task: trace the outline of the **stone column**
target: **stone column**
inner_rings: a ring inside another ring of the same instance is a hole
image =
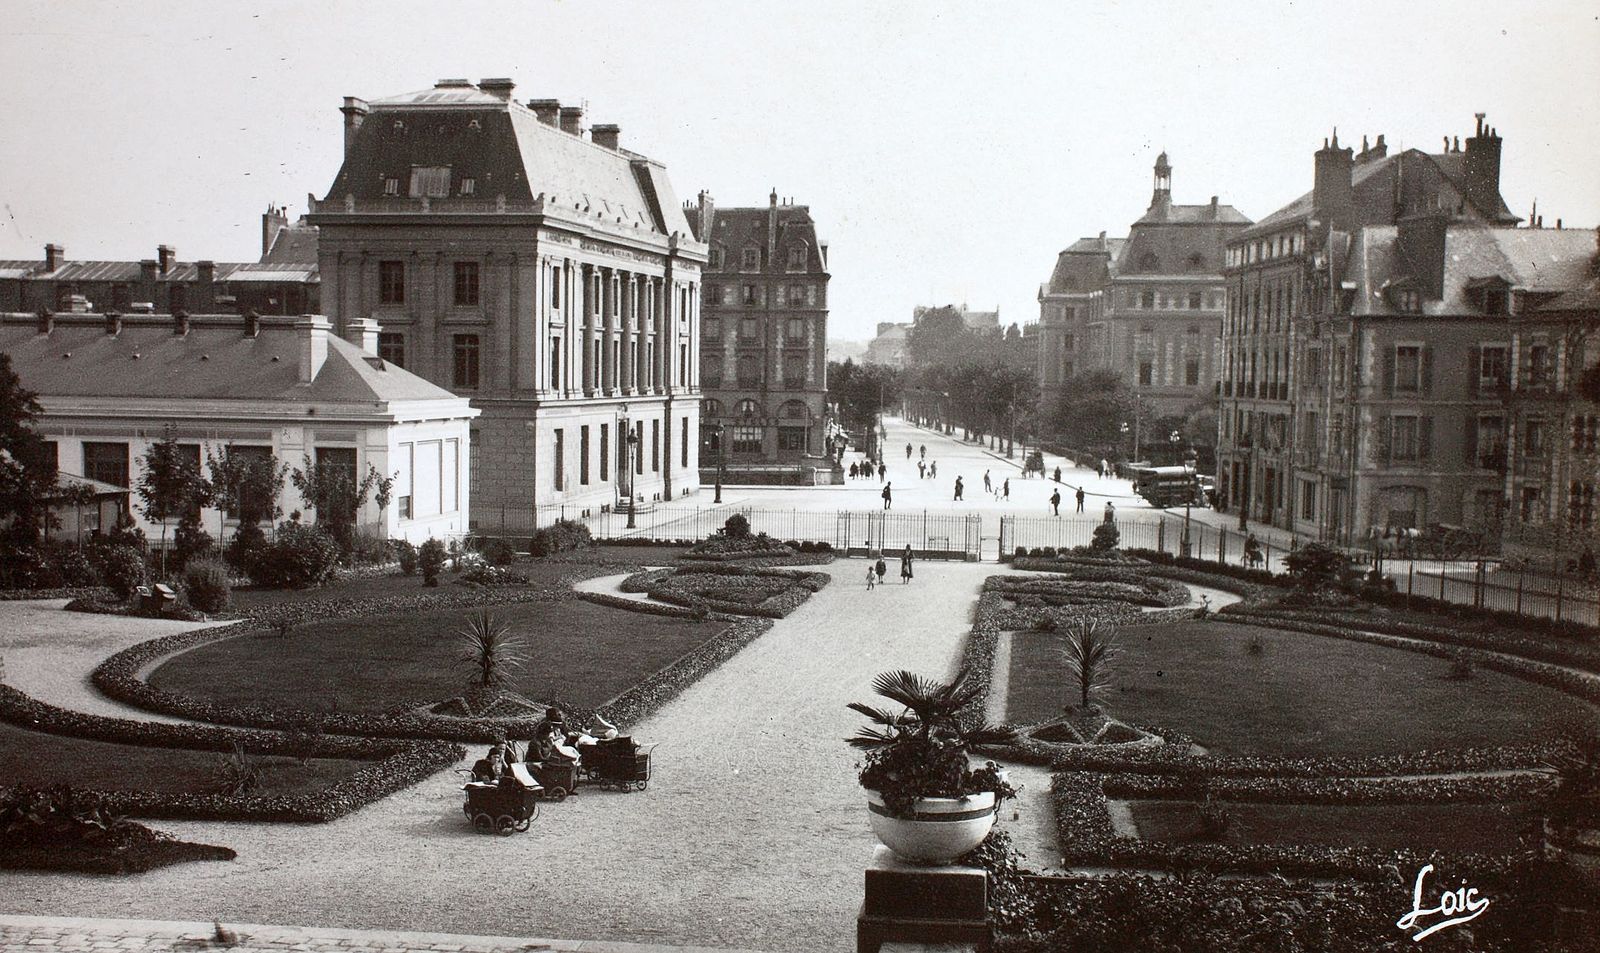
[[[619,392],[617,359],[618,323],[619,302],[618,298],[619,274],[615,269],[603,269],[603,285],[601,298],[603,310],[602,321],[604,331],[602,342],[602,381],[604,392],[609,396],[616,396]]]
[[[624,273],[621,288],[622,313],[621,318],[621,366],[620,371],[621,391],[624,396],[632,395],[636,391],[637,377],[634,349],[636,345],[635,323],[637,319],[638,276],[632,273]]]
[[[582,265],[581,330],[581,342],[580,349],[582,365],[581,385],[584,396],[592,396],[596,392],[598,372],[594,359],[594,343],[596,339],[595,319],[599,303],[596,299],[596,268],[591,265]]]

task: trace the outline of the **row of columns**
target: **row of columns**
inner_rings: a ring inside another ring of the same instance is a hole
[[[563,309],[570,340],[559,383],[551,382],[552,389],[589,396],[629,396],[665,393],[669,388],[693,386],[694,366],[675,367],[675,345],[687,344],[692,351],[694,321],[681,322],[686,313],[692,319],[695,287],[670,282],[667,278],[567,260],[549,264],[547,273],[560,273],[564,293],[561,300],[577,308],[576,321],[571,307]],[[679,342],[678,324],[687,323],[689,339]]]

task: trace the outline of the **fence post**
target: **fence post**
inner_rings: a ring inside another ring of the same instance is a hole
[[[1158,544],[1157,548],[1159,553],[1164,553],[1164,538],[1165,520],[1163,518],[1158,520]]]
[[[1524,578],[1525,574],[1523,570],[1519,569],[1519,574],[1516,593],[1516,613],[1521,615],[1523,604]]]
[[[1480,559],[1477,566],[1476,581],[1474,599],[1474,606],[1479,609],[1483,608],[1485,599],[1486,570],[1484,561]]]
[[[1440,593],[1439,598],[1441,602],[1446,601],[1445,586],[1445,561],[1441,558],[1440,573]]]
[[[1556,612],[1555,619],[1557,623],[1562,622],[1564,586],[1564,576],[1557,574],[1558,588],[1556,606]]]
[[[1409,608],[1411,598],[1414,588],[1414,578],[1415,562],[1408,562],[1407,589],[1406,606]]]

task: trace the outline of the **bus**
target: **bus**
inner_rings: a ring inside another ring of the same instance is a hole
[[[1204,505],[1196,472],[1184,466],[1167,466],[1163,467],[1141,467],[1134,471],[1133,476],[1135,493],[1155,507],[1162,508],[1187,504]]]

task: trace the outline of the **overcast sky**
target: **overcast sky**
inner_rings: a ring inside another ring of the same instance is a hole
[[[1204,203],[1214,194],[1256,220],[1311,188],[1312,154],[1335,125],[1344,144],[1384,132],[1390,146],[1438,150],[1444,134],[1467,137],[1482,110],[1505,138],[1502,189],[1512,211],[1525,217],[1535,197],[1547,225],[1596,226],[1600,210],[1600,14],[1586,2],[1096,3],[706,2],[382,2],[131,3],[0,0],[0,117],[0,258],[40,258],[45,241],[63,243],[70,258],[147,258],[166,242],[184,259],[253,260],[259,253],[259,215],[271,201],[304,213],[307,192],[325,195],[341,161],[341,96],[372,98],[428,87],[439,77],[512,76],[518,97],[586,101],[588,122],[620,124],[623,145],[663,161],[682,199],[708,188],[720,205],[764,204],[771,189],[809,206],[831,250],[831,338],[868,338],[876,321],[907,320],[915,304],[968,303],[1019,322],[1037,319],[1036,293],[1058,251],[1080,235],[1121,234],[1148,204],[1155,154],[1170,152],[1176,202]]]

